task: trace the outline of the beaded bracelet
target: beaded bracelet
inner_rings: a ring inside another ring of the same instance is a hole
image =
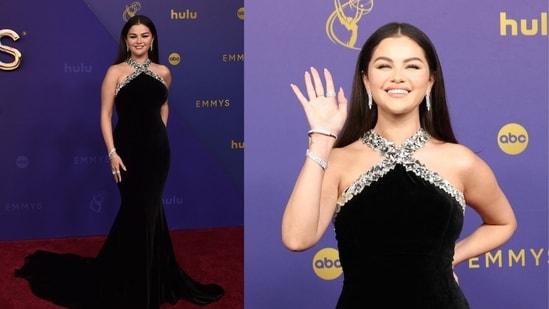
[[[318,164],[319,164],[322,169],[325,170],[328,168],[328,163],[320,158],[308,149],[306,151],[306,157],[310,158],[311,159]]]
[[[308,135],[309,137],[314,133],[322,134],[322,135],[334,137],[332,138],[337,139],[337,135],[327,130],[317,129],[312,129],[308,131]]]
[[[108,155],[109,159],[112,159],[113,154],[116,152],[116,148],[112,148],[109,152]]]

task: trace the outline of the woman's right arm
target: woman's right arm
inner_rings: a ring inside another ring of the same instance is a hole
[[[325,170],[317,163],[310,158],[306,157],[286,206],[283,216],[282,223],[282,241],[287,248],[293,251],[302,251],[310,248],[316,244],[321,238],[332,219],[335,210],[338,194],[338,183],[335,170],[330,166]],[[324,161],[329,162],[329,157],[335,141],[332,137],[312,134],[309,150]]]
[[[101,130],[105,144],[107,153],[110,160],[112,171],[115,172],[121,169],[126,170],[126,169],[116,151],[113,138],[112,121],[114,106],[115,91],[118,78],[118,73],[115,67],[111,66],[105,75],[101,88],[101,101],[100,122]],[[121,181],[121,173],[115,173],[114,176],[117,183]]]
[[[311,133],[309,148],[311,156],[306,157],[285,209],[282,220],[282,241],[287,248],[293,251],[303,251],[315,245],[320,239],[330,223],[334,213],[338,196],[339,175],[338,170],[331,167],[324,168],[322,164],[329,161],[335,141],[334,137],[320,133]],[[326,95],[335,92],[332,76],[328,70],[324,70],[324,75],[326,82],[326,93],[319,74],[316,69],[311,68],[311,72],[305,72],[306,97],[296,85],[291,86],[305,112],[311,129],[332,133],[337,135],[343,126],[347,113],[347,101],[341,88],[338,92],[337,97]]]
[[[106,148],[107,154],[114,148],[114,144],[112,130],[112,118],[114,106],[114,101],[116,84],[117,80],[116,71],[113,67],[110,67],[105,75],[101,88],[101,104],[100,121],[101,129]]]

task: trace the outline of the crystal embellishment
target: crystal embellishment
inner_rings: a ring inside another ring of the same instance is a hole
[[[363,189],[381,178],[398,164],[402,165],[406,171],[412,172],[446,192],[458,202],[464,213],[466,204],[463,193],[458,190],[447,181],[435,172],[431,171],[424,165],[412,157],[413,153],[424,146],[431,136],[421,128],[411,137],[406,140],[401,146],[397,146],[392,142],[380,136],[372,129],[365,133],[360,139],[364,144],[377,151],[384,157],[381,162],[373,166],[370,170],[363,174],[347,188],[342,193],[337,202],[336,215],[344,205],[355,196],[359,194]]]
[[[149,67],[151,63],[151,59],[148,59],[142,64],[137,63],[137,62],[130,58],[128,58],[125,62],[135,68],[135,71],[129,75],[119,84],[117,86],[115,90],[115,95],[117,95],[120,90],[131,81],[142,73],[144,73],[158,80],[167,87],[167,83],[163,79],[163,78],[159,76],[150,70],[149,71]]]

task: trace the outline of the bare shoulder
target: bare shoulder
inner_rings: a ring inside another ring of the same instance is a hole
[[[329,162],[333,169],[337,170],[339,182],[339,189],[340,191],[346,188],[363,174],[369,170],[381,160],[380,155],[374,150],[366,146],[359,140],[358,140],[344,147],[338,148],[334,148],[330,154]]]
[[[472,187],[481,188],[486,184],[492,183],[496,184],[495,175],[488,163],[477,154],[464,145],[450,144],[449,145],[452,149],[453,156],[450,157],[457,168],[458,168],[463,180],[466,192],[468,190],[470,191]]]
[[[425,146],[413,155],[430,170],[435,172],[450,183],[461,192],[466,189],[466,184],[470,182],[472,175],[479,175],[479,173],[489,173],[489,169],[481,158],[467,147],[460,144],[444,142],[432,139]]]
[[[122,74],[123,74],[124,70],[123,65],[119,64],[115,64],[110,66],[109,66],[106,72],[106,76],[112,76],[116,77]]]
[[[108,67],[104,78],[103,85],[107,87],[107,89],[110,89],[114,91],[115,86],[119,83],[122,78],[128,74],[129,74],[123,65],[119,64],[115,64]]]
[[[332,160],[338,162],[348,162],[349,159],[353,158],[353,157],[361,154],[366,148],[365,148],[363,143],[358,140],[346,146],[338,148],[334,148],[331,153],[330,158],[331,162]]]
[[[156,63],[154,63],[151,68],[155,73],[156,74],[161,77],[167,82],[169,82],[171,79],[171,73],[168,67],[164,65]]]
[[[168,67],[164,65],[156,63],[154,63],[153,66],[154,69],[160,73],[165,74],[170,74],[170,71]]]
[[[432,154],[445,163],[450,163],[461,170],[465,170],[466,171],[472,169],[482,161],[476,154],[467,147],[461,144],[436,141],[429,144],[429,148],[433,149]]]
[[[509,203],[499,185],[495,174],[489,164],[477,154],[464,145],[446,143],[440,147],[445,149],[444,154],[448,154],[448,158],[442,159],[447,163],[455,165],[453,172],[447,175],[453,176],[457,176],[457,178],[449,178],[458,185],[457,187],[464,195],[467,205],[475,209],[482,217],[485,222],[498,222],[513,221],[513,215]]]

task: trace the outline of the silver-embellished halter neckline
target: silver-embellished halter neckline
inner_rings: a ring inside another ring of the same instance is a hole
[[[412,156],[414,152],[423,147],[430,140],[430,135],[424,130],[420,128],[415,134],[407,139],[399,146],[376,133],[373,129],[366,132],[359,140],[374,150],[378,151],[383,157],[382,161],[372,167],[370,170],[363,174],[342,192],[337,202],[336,215],[344,205],[355,196],[359,194],[363,189],[381,178],[391,170],[398,164],[402,165],[406,171],[411,172],[426,180],[447,193],[455,199],[460,205],[465,212],[465,199],[463,193],[458,190],[450,183],[435,172],[431,171],[427,167]]]
[[[411,155],[417,150],[423,147],[431,136],[424,130],[421,127],[415,134],[407,139],[399,146],[396,145],[392,142],[381,136],[373,129],[366,132],[360,139],[366,145],[379,152],[392,163],[401,163],[412,160]]]
[[[152,60],[148,59],[142,64],[140,64],[134,60],[130,58],[128,58],[125,62],[136,69],[136,72],[141,72],[148,71],[148,67],[150,66]]]
[[[167,87],[167,83],[159,76],[150,70],[148,69],[152,62],[149,58],[142,65],[130,58],[129,57],[125,62],[126,63],[131,66],[136,70],[129,75],[119,84],[117,86],[115,90],[115,95],[117,95],[120,90],[131,81],[135,78],[142,73],[144,73],[154,78],[159,81]]]

